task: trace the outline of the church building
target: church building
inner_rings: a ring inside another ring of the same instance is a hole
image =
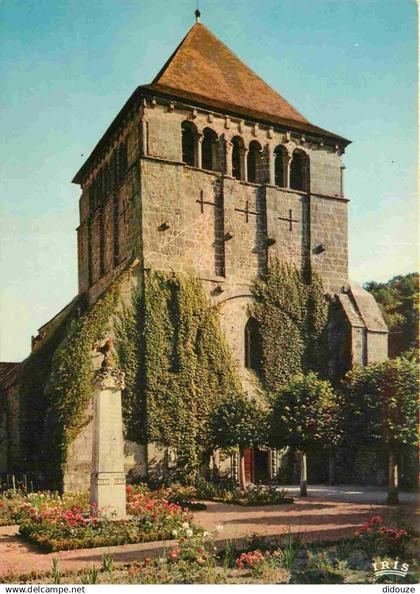
[[[244,391],[253,394],[253,377],[258,368],[256,353],[257,331],[248,310],[253,298],[250,288],[254,280],[264,274],[272,256],[301,268],[307,263],[320,275],[331,311],[330,338],[332,346],[331,375],[339,375],[354,365],[375,362],[387,358],[387,329],[373,296],[348,279],[348,244],[347,221],[349,199],[345,193],[343,154],[350,141],[309,122],[295,107],[263,81],[201,23],[198,11],[195,23],[151,83],[136,88],[72,180],[81,187],[78,244],[79,293],[92,306],[124,269],[130,268],[133,280],[140,291],[149,270],[187,272],[199,278],[210,301],[220,307],[222,329],[236,360]],[[70,489],[87,486],[91,452],[91,429],[86,425],[71,447],[64,487]],[[127,468],[137,468],[139,474],[147,474],[163,453],[150,444],[126,443]],[[275,456],[272,452],[252,451],[247,466],[250,480],[265,480],[275,474]],[[4,470],[17,467],[18,430],[9,422],[9,436],[0,445]],[[19,367],[14,367],[4,374],[2,398],[13,400],[13,380]],[[42,327],[32,343],[35,350],[57,321],[57,317]]]

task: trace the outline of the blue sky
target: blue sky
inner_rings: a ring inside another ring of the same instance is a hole
[[[30,352],[30,336],[77,293],[77,263],[76,240],[79,188],[69,182],[134,88],[152,79],[194,22],[195,0],[0,0],[0,68],[2,87],[0,94],[0,122],[3,140],[0,149],[0,361],[22,360]],[[370,280],[384,281],[395,275],[417,270],[416,125],[417,66],[416,61],[416,4],[415,0],[208,0],[200,0],[203,22],[233,51],[312,122],[353,140],[346,154],[346,194],[350,200],[350,275],[360,283]]]

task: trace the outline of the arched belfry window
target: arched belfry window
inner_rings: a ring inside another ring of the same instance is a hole
[[[287,150],[283,145],[278,145],[274,151],[274,159],[275,181],[275,185],[281,187],[287,187],[287,173],[288,155]]]
[[[261,358],[262,354],[261,347],[261,337],[258,323],[254,318],[250,318],[247,322],[245,328],[244,344],[245,348],[245,361],[244,359],[245,368],[257,371],[261,369]]]
[[[309,191],[309,159],[305,152],[297,148],[293,153],[293,154],[290,166],[290,188],[303,191]]]
[[[202,168],[208,170],[214,171],[218,170],[218,136],[213,130],[209,128],[205,128],[203,132],[202,149]]]
[[[262,146],[255,140],[250,143],[247,156],[247,165],[248,181],[250,182],[257,183],[260,179],[261,172],[262,150]]]
[[[244,178],[244,156],[245,152],[244,149],[244,143],[242,138],[238,136],[234,136],[232,140],[232,173],[233,177],[240,180]]]
[[[192,166],[197,166],[197,153],[198,135],[196,126],[190,121],[187,120],[181,123],[182,137],[182,159],[185,164]]]

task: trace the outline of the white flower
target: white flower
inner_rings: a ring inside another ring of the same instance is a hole
[[[215,529],[216,533],[222,532],[224,528],[222,524],[218,524]]]
[[[175,537],[177,537],[178,533],[179,532],[175,529],[173,530],[172,531],[172,535]]]
[[[188,529],[190,525],[189,522],[185,522],[182,524],[182,528],[184,529]]]
[[[193,536],[193,531],[191,529],[187,529],[186,531],[186,535],[189,539],[190,538]]]
[[[209,535],[210,534],[206,531],[204,531],[202,535],[204,537],[202,538],[207,538]]]

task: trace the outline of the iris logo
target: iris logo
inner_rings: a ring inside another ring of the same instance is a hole
[[[402,577],[406,577],[409,567],[408,563],[402,563],[398,560],[394,561],[377,561],[372,563],[374,573],[376,577],[380,577],[392,575]]]

